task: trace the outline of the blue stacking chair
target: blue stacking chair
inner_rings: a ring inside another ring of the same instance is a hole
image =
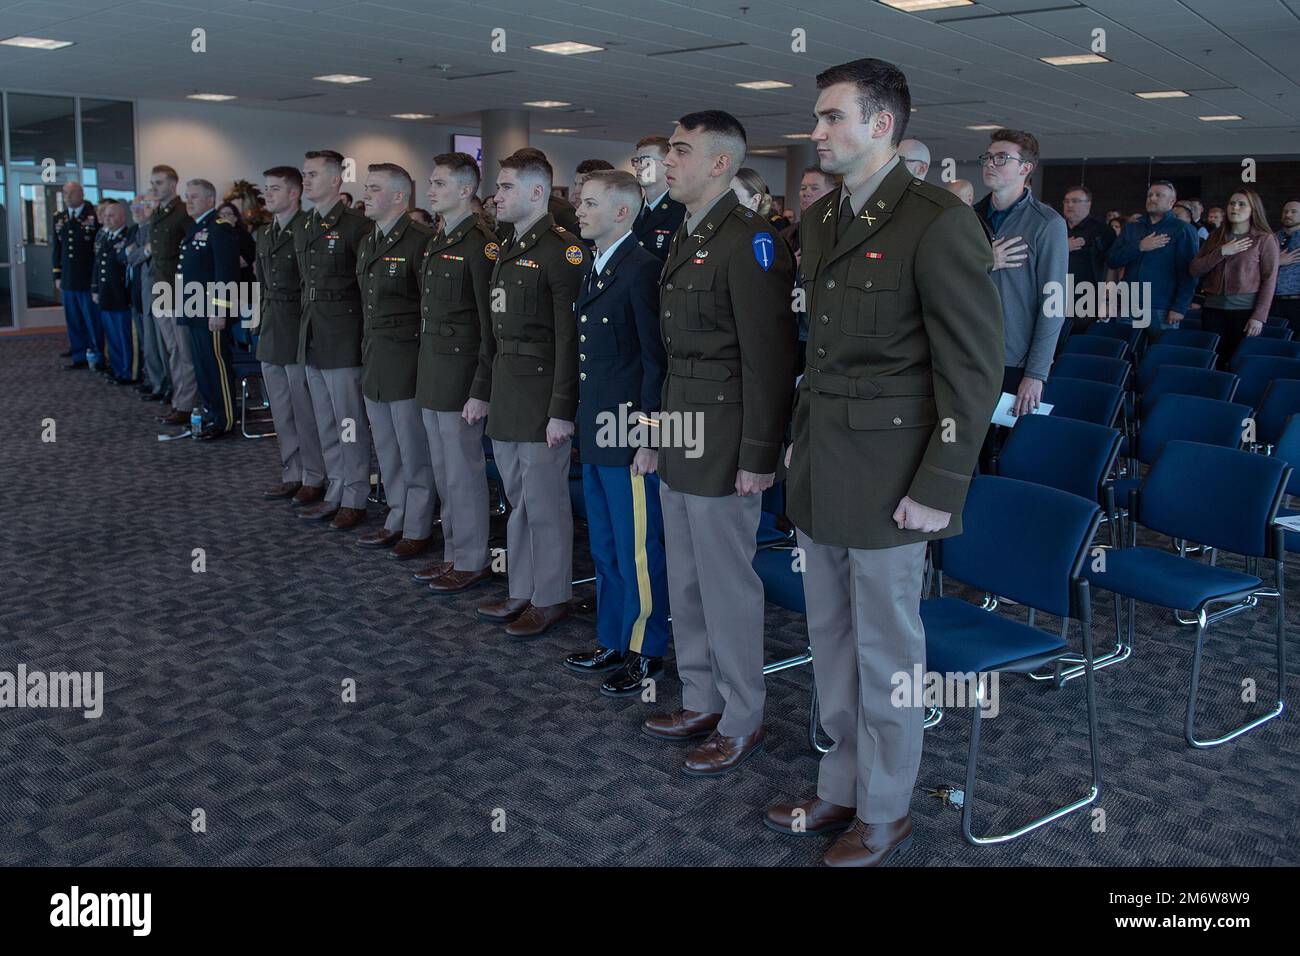
[[[1252,409],[1248,405],[1179,394],[1166,394],[1157,401],[1143,422],[1141,429],[1130,443],[1130,458],[1129,476],[1115,481],[1116,498],[1123,505],[1132,489],[1139,487],[1138,464],[1153,465],[1168,442],[1176,440],[1190,441],[1236,449],[1241,445]],[[1188,481],[1195,481],[1195,476],[1188,475]]]
[[[962,535],[932,543],[939,597],[923,600],[919,608],[926,635],[926,666],[930,672],[974,686],[971,729],[962,812],[962,834],[973,844],[999,843],[1014,839],[1098,800],[1102,788],[1095,699],[1089,587],[1081,572],[1101,517],[1095,502],[1050,487],[994,476],[973,478],[962,514]],[[1082,631],[1085,696],[1091,756],[1091,785],[1083,796],[1006,834],[976,837],[972,824],[985,678],[988,674],[1025,673],[1072,658],[1072,652],[1061,636],[984,609],[968,602],[942,595],[945,574],[986,593],[1004,595],[1030,608],[1079,622]]]
[[[1255,443],[1263,448],[1266,453],[1271,453],[1271,448],[1279,442],[1284,428],[1292,415],[1300,414],[1300,379],[1275,379],[1268,386],[1255,413]]]
[[[1229,370],[1236,372],[1248,356],[1273,356],[1291,359],[1300,359],[1300,342],[1296,342],[1274,337],[1257,336],[1243,338],[1229,361]]]
[[[1185,328],[1181,327],[1167,329],[1160,333],[1155,344],[1180,346],[1213,351],[1217,348],[1220,336],[1216,333],[1201,329]]]
[[[1144,328],[1134,328],[1131,324],[1114,321],[1098,321],[1090,324],[1087,328],[1085,334],[1101,336],[1121,339],[1127,343],[1130,354],[1135,354],[1139,351],[1145,332]]]
[[[268,397],[266,393],[261,365],[255,354],[236,344],[232,349],[231,375],[238,384],[239,394],[238,412],[240,433],[244,438],[254,440],[275,437],[276,433]],[[254,381],[261,397],[255,400],[252,396]]]
[[[1125,358],[1128,351],[1128,344],[1125,340],[1103,336],[1071,335],[1066,341],[1061,354],[1074,354],[1097,355],[1105,357],[1121,359]]]
[[[1046,383],[1043,392],[1042,403],[1054,405],[1050,417],[1073,419],[1111,427],[1115,425],[1122,403],[1124,394],[1122,388],[1107,383],[1068,378],[1054,374]]]
[[[769,602],[800,614],[806,614],[802,569],[795,567],[800,553],[791,545],[779,545],[758,549],[753,560],[753,566],[763,584],[765,599]],[[831,748],[820,741],[818,732],[819,722],[819,704],[815,683],[811,695],[808,738],[811,748],[824,754]],[[763,670],[765,675],[809,664],[813,661],[811,645],[802,653],[765,664]]]
[[[1159,367],[1142,395],[1140,418],[1149,414],[1157,398],[1165,394],[1176,394],[1193,395],[1220,401],[1232,401],[1237,388],[1239,378],[1230,372],[1176,365],[1168,365]]]
[[[1200,749],[1220,745],[1280,715],[1284,709],[1285,663],[1285,549],[1283,529],[1273,523],[1293,470],[1281,459],[1187,441],[1168,442],[1142,485],[1130,493],[1131,546],[1107,552],[1103,566],[1086,572],[1092,584],[1128,601],[1128,644],[1133,645],[1137,601],[1176,611],[1190,609],[1196,625],[1184,733],[1189,744]],[[1196,706],[1205,637],[1211,624],[1256,606],[1260,597],[1276,599],[1277,703],[1265,714],[1255,717],[1218,737],[1206,740],[1196,737]],[[1194,540],[1218,551],[1236,553],[1247,558],[1247,572],[1231,570],[1156,548],[1136,546],[1137,523],[1175,539]],[[1275,585],[1270,587],[1250,569],[1262,556],[1275,562]],[[1210,613],[1214,605],[1226,605]]]
[[[1300,495],[1300,468],[1295,467],[1300,465],[1300,413],[1288,419],[1274,450],[1273,457],[1292,466],[1292,472],[1285,491],[1288,496]],[[1284,538],[1285,550],[1289,552],[1300,552],[1300,533],[1287,530]],[[1300,510],[1284,507],[1280,507],[1278,513],[1279,517],[1300,515]]]
[[[1217,355],[1213,350],[1209,350],[1157,343],[1148,348],[1138,367],[1136,386],[1138,391],[1145,391],[1159,368],[1167,366],[1182,366],[1203,369],[1212,369],[1217,361]]]
[[[1245,357],[1235,370],[1240,380],[1236,400],[1255,408],[1259,406],[1270,383],[1277,379],[1300,379],[1300,359],[1262,355],[1251,355]]]
[[[1125,360],[1093,355],[1071,354],[1064,354],[1057,359],[1052,368],[1052,377],[1056,376],[1102,382],[1122,388],[1126,383],[1130,369],[1129,363]]]
[[[1271,324],[1266,326],[1261,330],[1260,337],[1279,339],[1286,341],[1291,341],[1293,337],[1293,331],[1289,326],[1283,325],[1273,325]]]

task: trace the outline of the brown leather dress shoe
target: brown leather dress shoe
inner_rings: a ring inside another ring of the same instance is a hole
[[[513,621],[523,614],[526,609],[531,606],[530,601],[526,598],[517,599],[508,597],[498,601],[488,602],[478,606],[477,611],[478,616],[493,621],[504,623]]]
[[[422,583],[428,583],[451,571],[454,566],[452,562],[446,561],[437,561],[413,573],[412,578],[416,581]]]
[[[464,591],[474,587],[492,578],[492,573],[489,567],[478,571],[462,571],[453,569],[433,580],[429,584],[429,588],[432,592],[440,594],[449,594]]]
[[[293,506],[301,506],[314,504],[323,500],[325,492],[325,485],[316,486],[302,485],[293,497],[292,502]]]
[[[403,537],[395,546],[389,557],[395,560],[404,561],[416,557],[425,551],[429,543],[429,538],[416,539]]]
[[[341,507],[338,511],[330,525],[330,530],[340,531],[350,529],[360,524],[365,520],[367,512],[362,508],[355,508]]]
[[[720,734],[716,729],[704,742],[687,753],[683,768],[684,773],[691,776],[717,776],[733,770],[760,749],[764,736],[764,731],[761,727],[755,732],[744,736],[730,737]]]
[[[853,823],[826,852],[823,859],[825,865],[833,867],[871,867],[884,865],[900,852],[908,848],[912,841],[912,823],[910,813],[899,820],[884,824],[868,824],[855,817]]]
[[[671,740],[687,740],[700,737],[706,737],[712,734],[721,718],[721,714],[711,714],[682,709],[672,712],[654,715],[644,720],[641,729],[644,734],[660,739]]]
[[[177,409],[173,409],[170,413],[159,418],[158,421],[163,424],[174,425],[188,424],[190,419],[190,415]]]
[[[767,827],[777,832],[789,835],[802,836],[841,830],[850,824],[855,817],[855,808],[839,806],[815,796],[810,800],[799,803],[780,803],[768,807],[764,815],[764,821]]]
[[[324,521],[334,518],[337,513],[340,509],[338,504],[323,501],[318,504],[307,508],[299,512],[298,517],[305,520],[313,520]]]
[[[381,528],[359,535],[356,540],[356,544],[361,547],[379,549],[377,548],[391,547],[401,540],[401,533],[397,531],[391,531],[386,528]],[[343,509],[340,513],[346,511],[350,509]]]
[[[293,497],[298,491],[302,487],[300,482],[285,482],[271,487],[263,492],[263,498],[269,500],[285,499]]]
[[[532,637],[539,636],[561,621],[569,617],[570,613],[567,602],[543,607],[531,605],[511,624],[506,629],[506,633],[513,637]]]

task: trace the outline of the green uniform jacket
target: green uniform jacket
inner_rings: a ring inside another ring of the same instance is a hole
[[[298,364],[306,363],[309,346],[314,366],[320,369],[355,368],[362,364],[363,317],[357,279],[357,254],[361,241],[374,227],[369,219],[338,201],[323,219],[317,211],[313,211],[295,232],[294,241],[302,279],[303,312],[298,345]]]
[[[301,317],[301,279],[294,244],[294,233],[307,220],[308,214],[300,209],[273,240],[274,221],[259,227],[256,232],[255,273],[261,293],[257,356],[260,361],[281,366],[297,363]]]
[[[412,220],[404,212],[382,239],[376,228],[362,240],[357,256],[357,281],[361,292],[364,316],[364,328],[362,388],[364,396],[372,401],[385,402],[408,400],[415,398],[420,334],[420,295],[419,280],[425,249],[435,232],[429,227]]]
[[[421,330],[416,398],[422,409],[460,412],[470,397],[487,402],[491,396],[491,369],[495,352],[490,299],[491,274],[500,249],[493,233],[480,217],[470,213],[450,234],[440,231],[426,247],[419,279],[421,295]]]
[[[495,343],[487,433],[494,440],[543,443],[549,418],[575,422],[578,399],[578,351],[574,302],[588,267],[586,249],[577,237],[556,225],[548,213],[499,255],[491,276],[492,320]]]
[[[150,220],[150,235],[149,240],[151,259],[150,275],[154,283],[161,281],[170,284],[174,281],[180,265],[180,246],[193,222],[179,196],[173,198],[165,205],[156,207]]]
[[[787,513],[796,525],[820,544],[875,550],[960,534],[963,503],[1004,375],[1001,301],[989,274],[993,262],[989,242],[974,211],[945,190],[913,178],[901,162],[880,184],[840,242],[835,241],[836,212],[842,192],[837,188],[805,211],[801,226],[802,269],[808,314],[807,367],[795,397],[792,459],[787,484]],[[899,529],[891,517],[903,496],[953,515],[946,530],[932,534]]]
[[[684,221],[674,236],[660,280],[660,323],[669,365],[662,392],[662,413],[668,420],[660,423],[658,465],[659,476],[675,491],[701,496],[719,497],[734,494],[737,470],[769,475],[776,472],[790,413],[793,387],[796,323],[792,300],[793,260],[788,247],[765,220],[740,205],[733,193],[726,193],[688,235]],[[695,423],[699,454],[665,430],[689,418]]]

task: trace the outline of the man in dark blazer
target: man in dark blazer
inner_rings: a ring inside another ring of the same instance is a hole
[[[302,175],[297,168],[282,165],[264,171],[264,194],[267,212],[274,218],[256,230],[255,272],[261,293],[257,353],[274,422],[282,466],[280,483],[264,492],[266,499],[290,499],[295,506],[314,505],[323,499],[326,481],[323,458],[312,405],[305,364],[298,362],[298,344],[301,319],[301,280],[293,234],[302,227],[308,215],[301,209]]]
[[[94,206],[85,201],[83,188],[77,181],[68,181],[62,186],[65,208],[54,215],[51,247],[54,283],[64,309],[69,341],[67,369],[90,367],[100,371],[109,359],[103,352],[102,332],[97,310],[92,298],[91,287],[94,272],[96,247],[95,241],[99,226]]]
[[[365,318],[362,387],[389,510],[383,527],[358,538],[360,547],[389,548],[395,560],[407,560],[424,552],[430,540],[435,495],[434,480],[422,418],[415,399],[420,336],[420,271],[433,229],[409,218],[414,183],[405,169],[393,163],[370,164],[364,190],[366,214],[376,226],[362,241],[357,256],[357,276]]]
[[[637,243],[631,229],[641,203],[641,189],[634,176],[626,172],[610,170],[588,174],[577,213],[584,239],[594,244],[593,261],[575,306],[579,316],[579,402],[577,427],[589,542],[597,579],[597,648],[567,657],[568,668],[589,674],[619,668],[600,688],[605,696],[621,697],[642,693],[644,680],[658,678],[668,641],[668,597],[656,452],[649,423],[659,410],[666,359],[658,322],[658,278],[662,263]]]
[[[124,250],[127,243],[127,219],[126,206],[113,198],[104,202],[104,225],[96,244],[94,270],[91,287],[94,304],[98,310],[107,345],[112,374],[117,384],[133,384],[139,373],[139,351],[132,324],[131,301]]]
[[[812,135],[824,169],[844,176],[841,186],[809,207],[802,220],[802,268],[809,321],[807,367],[796,394],[792,450],[788,452],[787,508],[805,559],[804,588],[822,726],[835,743],[822,760],[814,799],[769,807],[767,825],[785,833],[844,832],[824,856],[830,866],[871,866],[887,862],[912,839],[909,807],[921,756],[923,708],[892,705],[893,678],[925,667],[925,641],[919,610],[926,541],[959,534],[962,506],[1001,383],[1003,343],[999,297],[990,277],[992,253],[976,214],[957,197],[914,177],[896,154],[910,111],[910,94],[902,71],[880,60],[863,58],[818,75],[817,124]]]
[[[343,156],[333,150],[308,151],[303,166],[304,194],[316,207],[293,236],[303,284],[302,314],[297,361],[307,366],[308,381],[327,477],[326,492],[321,502],[298,513],[302,519],[329,521],[331,529],[346,530],[363,522],[370,488],[370,457],[371,437],[362,394],[362,356],[363,316],[356,272],[357,251],[374,224],[340,200]]]
[[[682,116],[673,134],[666,178],[673,196],[685,205],[689,214],[672,241],[660,282],[660,320],[668,362],[659,427],[658,458],[677,669],[682,681],[682,709],[647,718],[642,732],[665,741],[707,738],[687,754],[682,768],[688,775],[713,776],[733,770],[762,746],[764,702],[763,585],[752,565],[764,491],[773,485],[790,411],[795,343],[792,254],[765,219],[741,205],[729,185],[746,152],[745,130],[735,118],[720,110]]]
[[[666,167],[664,162],[669,150],[669,139],[664,136],[648,136],[639,140],[631,162],[643,191],[644,198],[633,225],[633,232],[638,244],[656,256],[661,262],[666,259],[672,235],[680,226],[686,215],[686,206],[671,197],[666,178]]]

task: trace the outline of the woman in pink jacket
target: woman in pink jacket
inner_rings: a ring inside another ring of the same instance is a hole
[[[1220,366],[1225,368],[1242,339],[1259,335],[1267,321],[1275,288],[1280,251],[1277,241],[1270,230],[1260,197],[1253,190],[1243,189],[1232,194],[1226,206],[1226,219],[1209,237],[1189,266],[1192,275],[1202,277],[1201,288],[1206,297],[1202,313],[1202,328],[1220,334],[1218,349]]]

